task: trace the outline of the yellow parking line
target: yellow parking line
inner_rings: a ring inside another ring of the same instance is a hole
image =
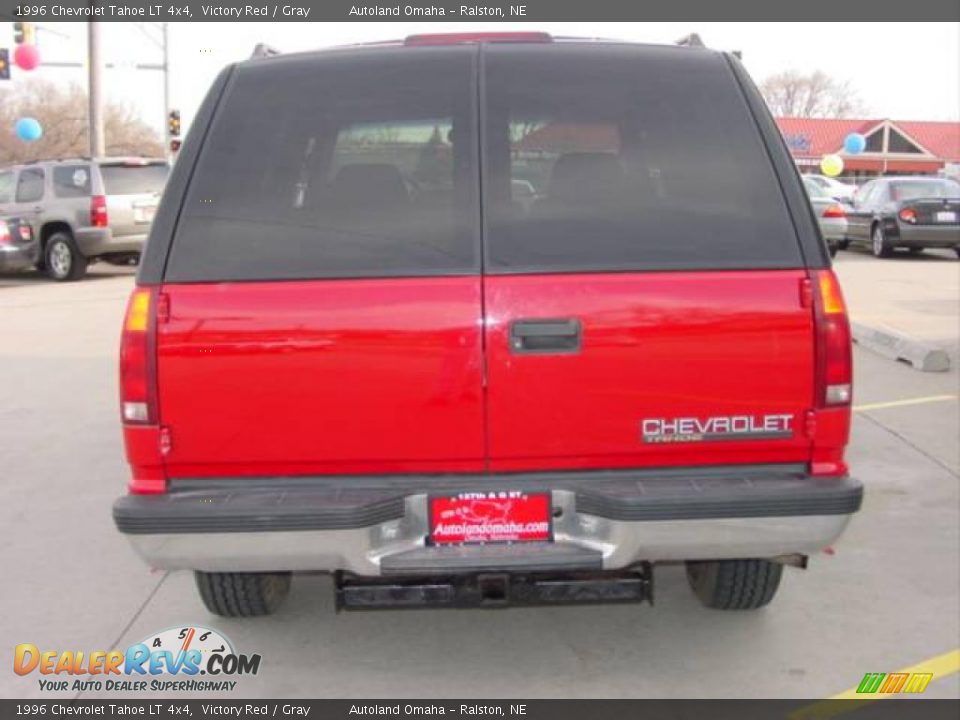
[[[947,401],[957,400],[959,396],[952,394],[948,395],[939,395],[884,402],[853,406],[853,411],[864,411],[895,407],[899,407]]]
[[[857,709],[873,701],[894,697],[904,697],[894,693],[875,693],[867,695],[857,693],[857,687],[853,687],[825,700],[801,708],[788,715],[788,720],[826,720]],[[934,681],[960,671],[960,648],[896,671],[903,674],[920,673],[932,673]],[[867,668],[864,672],[876,670],[874,668]]]

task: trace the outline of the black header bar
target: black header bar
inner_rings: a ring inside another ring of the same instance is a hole
[[[357,720],[393,718],[512,718],[518,720],[623,720],[630,718],[685,720],[823,720],[840,716],[854,720],[900,720],[907,717],[917,720],[954,720],[960,707],[960,700],[887,699],[881,700],[789,700],[569,700],[422,700],[398,699],[360,700],[298,700],[294,699],[202,700],[160,696],[152,699],[58,700],[0,700],[0,718],[140,718],[147,720],[230,718],[237,720],[263,720],[267,718],[325,720]]]
[[[85,21],[158,21],[181,22],[223,21],[244,22],[350,21],[363,22],[415,21],[432,22],[605,22],[686,21],[695,22],[806,21],[825,20],[841,22],[882,21],[960,21],[960,4],[954,0],[850,0],[779,0],[663,0],[656,2],[637,0],[486,0],[480,3],[371,1],[355,0],[201,0],[44,0],[0,0],[0,20],[26,19],[41,22]]]

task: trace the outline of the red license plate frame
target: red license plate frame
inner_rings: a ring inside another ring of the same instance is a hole
[[[497,490],[428,495],[429,545],[466,545],[535,542],[553,542],[552,499],[550,492],[529,492]]]

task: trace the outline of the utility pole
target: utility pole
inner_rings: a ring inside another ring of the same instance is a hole
[[[163,77],[164,87],[163,85],[164,113],[165,141],[164,146],[166,155],[169,161],[172,154],[168,119],[170,114],[170,78],[168,32],[168,23],[164,22],[161,26],[162,31]]]
[[[102,61],[100,43],[100,23],[91,21],[88,25],[88,92],[89,106],[88,115],[90,156],[95,157],[103,157],[106,153],[103,117],[102,74]]]

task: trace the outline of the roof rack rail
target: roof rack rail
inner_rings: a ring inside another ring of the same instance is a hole
[[[694,32],[682,37],[674,43],[679,46],[703,48],[707,47],[699,35],[700,34]]]
[[[280,51],[273,47],[264,43],[259,43],[255,45],[251,58],[257,58],[268,57],[280,55]]]
[[[30,160],[26,160],[18,164],[27,165],[45,162],[61,162],[84,161],[89,161],[93,159],[89,156],[81,155],[74,155],[74,156],[38,158]]]
[[[487,32],[438,33],[414,34],[407,36],[404,41],[404,45],[410,46],[423,45],[444,45],[464,43],[491,42],[533,42],[538,43],[551,42],[552,38],[548,33],[532,31],[489,31]]]

